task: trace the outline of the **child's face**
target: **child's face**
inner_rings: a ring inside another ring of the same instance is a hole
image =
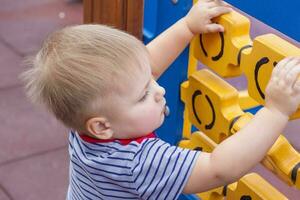
[[[114,133],[112,137],[121,139],[124,138],[134,138],[142,136],[154,131],[156,129],[163,123],[164,119],[164,113],[166,102],[164,97],[165,91],[163,87],[159,86],[157,82],[153,78],[151,73],[151,69],[149,65],[142,67],[142,70],[137,70],[135,77],[130,79],[124,79],[123,87],[121,89],[121,93],[114,98],[111,106],[111,110],[113,118],[109,120],[112,129]]]

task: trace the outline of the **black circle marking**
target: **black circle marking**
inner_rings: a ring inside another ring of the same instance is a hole
[[[244,196],[241,196],[240,200],[252,200],[251,196],[247,195],[242,195]]]
[[[211,122],[211,123],[205,125],[205,129],[212,129],[213,125],[214,127],[216,116],[215,110],[212,103],[212,102],[208,96],[206,94],[205,97],[209,104],[211,108],[213,116],[212,118],[213,118]],[[193,113],[196,118],[196,119],[199,124],[203,124],[202,123],[198,116],[196,111],[195,104],[196,97],[202,94],[203,93],[199,90],[197,90],[193,93],[192,98],[192,105]]]
[[[294,184],[296,183],[297,177],[297,172],[300,167],[300,161],[299,163],[295,165],[292,171],[291,175],[291,179]]]
[[[227,196],[227,189],[228,185],[225,185],[222,190],[222,194],[223,196]]]
[[[201,147],[197,147],[195,148],[194,149],[194,150],[199,151],[203,151],[203,148]]]
[[[231,131],[232,128],[236,122],[237,120],[238,122],[238,119],[243,115],[238,115],[240,116],[235,117],[231,122],[229,126],[229,132],[233,134]]]
[[[212,129],[212,128],[214,125],[216,117],[215,109],[214,108],[212,102],[209,97],[210,96],[205,95],[205,97],[207,100],[212,110],[213,118],[210,124],[205,125],[205,129]]]
[[[269,62],[269,58],[265,57],[262,58],[256,63],[255,70],[254,69],[255,73],[255,81],[256,87],[260,95],[263,99],[265,99],[265,95],[262,91],[258,82],[258,77],[259,71],[262,65],[267,64]]]
[[[246,45],[244,46],[240,49],[238,53],[237,59],[238,67],[240,65],[241,59],[241,55],[243,50],[250,48],[252,48],[252,45]]]
[[[208,56],[208,55],[204,47],[203,40],[202,36],[203,38],[203,34],[200,34],[200,45],[203,52],[206,57]]]
[[[212,56],[211,58],[213,61],[217,61],[223,56],[225,43],[224,37],[224,33],[223,32],[219,32],[219,33],[221,40],[221,47],[220,51],[216,56]],[[203,34],[200,34],[200,43],[201,49],[205,56],[208,57],[208,55],[203,43]]]
[[[213,57],[212,58],[213,61],[217,61],[218,60],[223,56],[225,43],[224,40],[224,33],[223,32],[219,32],[219,33],[221,40],[221,48],[219,54]]]
[[[203,124],[202,123],[198,116],[196,111],[195,104],[196,97],[202,94],[203,93],[199,90],[196,90],[192,96],[192,105],[193,113],[196,118],[196,119],[199,124]]]

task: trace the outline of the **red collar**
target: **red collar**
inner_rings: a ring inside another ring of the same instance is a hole
[[[146,135],[141,137],[130,139],[108,139],[106,140],[93,138],[89,136],[80,134],[79,136],[85,141],[91,143],[106,143],[111,142],[118,141],[123,145],[127,145],[131,142],[135,141],[139,143],[139,144],[144,140],[150,138],[156,138],[156,137],[155,133],[150,133]]]

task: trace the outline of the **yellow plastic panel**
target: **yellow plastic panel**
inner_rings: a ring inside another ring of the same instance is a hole
[[[263,159],[262,164],[269,169],[282,180],[286,182],[289,185],[294,185],[300,189],[299,181],[300,163],[300,155],[290,144],[286,138],[281,134],[274,144]],[[253,115],[249,113],[245,113],[245,114],[235,120],[232,126],[231,130],[232,134],[236,133],[241,129],[248,123],[250,122],[253,117]]]
[[[239,66],[239,62],[241,54],[240,52],[245,48],[251,48],[252,42],[249,36],[250,27],[250,23],[249,19],[235,11],[231,11],[233,12],[226,14],[219,17],[214,20],[217,23],[221,24],[225,29],[225,33],[217,33],[201,34],[192,41],[193,52],[194,56],[204,64],[212,69],[221,76],[226,77],[231,77],[240,75],[242,73]]]
[[[209,191],[197,194],[196,195],[202,200],[224,200],[224,196],[223,193],[224,187],[220,187]]]
[[[300,56],[300,49],[277,36],[273,34],[268,34],[260,36],[254,39],[252,51],[247,50],[242,52],[241,67],[247,78],[248,82],[248,92],[251,97],[260,104],[264,105],[265,93],[265,89],[270,78],[273,69],[279,61],[288,56]],[[300,109],[291,117],[292,119],[300,117]]]
[[[230,131],[233,135],[234,134],[240,130],[247,124],[250,122],[253,117],[254,116],[250,113],[245,113],[242,115],[238,116],[233,120],[231,125],[230,127]]]
[[[244,91],[239,91],[239,104],[242,110],[245,110],[253,108],[259,106],[260,104],[256,102],[253,98],[250,97],[247,90],[242,90]]]
[[[299,175],[300,169],[300,155],[290,144],[286,138],[282,135],[281,135],[269,151],[267,155],[262,162],[262,163],[274,173],[281,179],[290,185],[295,185],[299,190],[300,188],[300,183],[299,179],[300,179]]]
[[[200,130],[203,132],[216,143],[219,143],[223,140],[230,135],[229,129],[231,121],[236,117],[243,114],[243,111],[240,109],[238,99],[239,101],[237,90],[209,70],[204,69],[196,72],[192,74],[189,78],[188,82],[184,82],[181,86],[181,100],[185,103],[188,110],[188,117],[192,124],[196,126]]]
[[[236,183],[232,184],[227,187],[227,199],[234,200],[244,200],[242,199],[249,200],[247,199],[256,200],[287,200],[287,198],[261,177],[257,174],[253,173],[246,175]]]
[[[180,147],[185,148],[196,150],[198,150],[208,152],[212,152],[212,151],[216,146],[217,144],[211,140],[211,139],[201,132],[199,131],[192,133],[191,139],[187,140],[181,140],[179,144]]]

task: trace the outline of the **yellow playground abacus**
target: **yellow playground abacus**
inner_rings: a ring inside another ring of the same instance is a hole
[[[234,134],[248,123],[251,118],[253,117],[251,113],[245,113],[243,110],[260,105],[264,105],[264,92],[271,75],[272,70],[281,59],[288,56],[300,56],[300,49],[292,44],[273,34],[267,34],[256,37],[252,42],[250,35],[250,19],[235,11],[217,18],[215,22],[223,25],[226,31],[224,33],[202,34],[196,36],[190,44],[188,74],[188,80],[181,84],[181,98],[185,105],[183,131],[182,135],[184,139],[180,141],[179,146],[191,149],[199,149],[210,153],[220,142]],[[196,194],[203,200],[220,200],[225,198],[229,200],[282,200],[287,198],[256,173],[250,173],[243,177],[237,182],[204,193]],[[269,151],[261,163],[283,181],[289,185],[300,189],[300,155],[282,134]],[[246,76],[248,84],[248,91],[239,91],[219,77],[235,77],[243,74]],[[197,64],[198,60],[212,70],[205,69],[197,70]],[[300,117],[300,108],[290,119],[290,120],[297,119]],[[199,131],[192,132],[192,125],[196,127]]]

